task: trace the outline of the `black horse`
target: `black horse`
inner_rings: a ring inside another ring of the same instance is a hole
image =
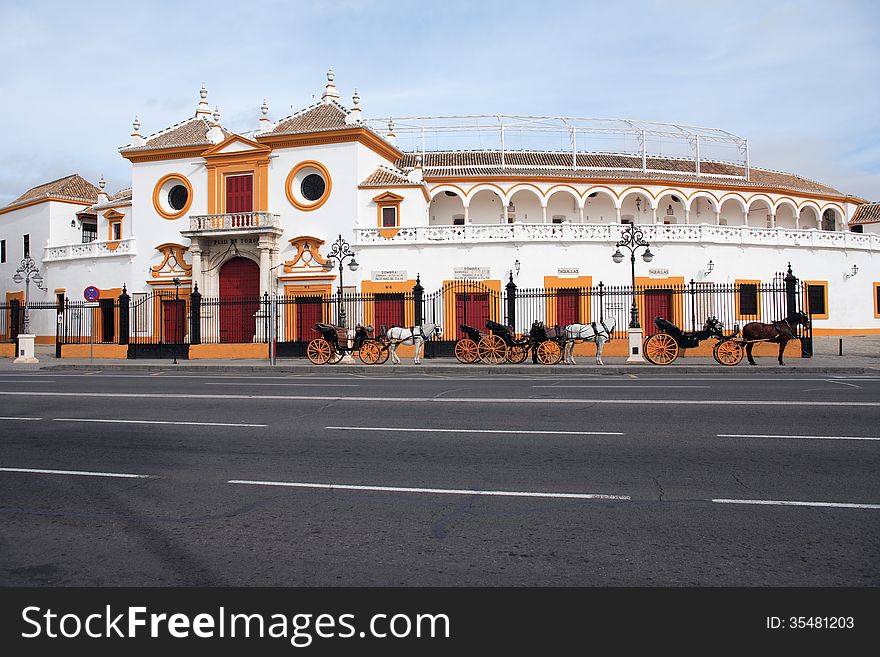
[[[757,365],[752,356],[754,341],[765,341],[779,344],[778,363],[783,366],[783,353],[786,345],[789,341],[798,339],[796,328],[800,324],[807,328],[811,327],[809,318],[804,312],[796,311],[784,319],[770,323],[752,322],[745,325],[742,330],[742,337],[746,342],[746,353],[750,365]]]

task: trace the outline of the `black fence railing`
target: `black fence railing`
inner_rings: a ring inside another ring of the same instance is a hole
[[[710,316],[719,319],[729,334],[751,321],[771,322],[801,310],[810,315],[809,289],[789,271],[766,282],[717,283],[706,281],[671,284],[661,281],[636,287],[605,285],[541,288],[518,288],[511,278],[505,285],[487,281],[452,281],[427,295],[419,282],[407,292],[318,294],[232,298],[203,298],[197,288],[190,294],[164,290],[131,296],[124,290],[118,298],[89,303],[65,300],[58,326],[58,345],[84,343],[128,345],[129,358],[187,356],[192,344],[274,344],[277,357],[304,357],[307,343],[318,336],[314,324],[371,325],[381,335],[392,327],[431,323],[440,328],[438,338],[427,343],[426,357],[451,355],[456,340],[464,336],[461,324],[484,330],[487,320],[502,323],[524,334],[536,320],[548,326],[601,323],[614,331],[614,338],[625,338],[633,317],[632,306],[635,299],[635,315],[646,337],[658,332],[653,319],[659,315],[687,331],[698,331]],[[3,306],[2,331],[8,341],[21,325],[22,305],[13,303]],[[800,329],[804,355],[811,355],[811,329]]]

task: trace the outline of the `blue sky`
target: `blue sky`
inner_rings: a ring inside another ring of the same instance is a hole
[[[112,192],[129,184],[129,165],[116,151],[129,140],[133,115],[138,114],[145,135],[193,115],[201,83],[209,89],[209,102],[220,107],[223,125],[232,130],[255,129],[263,97],[277,119],[309,104],[322,93],[327,65],[333,65],[344,104],[357,86],[365,116],[492,113],[634,118],[718,127],[749,138],[753,165],[798,173],[871,200],[880,198],[880,3],[869,1],[732,1],[660,0],[600,2],[396,2],[348,0],[321,2],[95,2],[0,2],[0,127],[0,204],[5,204],[32,186],[76,171],[95,182],[103,173]]]

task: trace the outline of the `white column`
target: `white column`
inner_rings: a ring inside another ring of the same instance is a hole
[[[546,206],[542,206],[542,223],[545,224],[547,223],[547,208]]]
[[[190,248],[192,263],[191,277],[194,287],[196,284],[199,288],[199,291],[203,293],[202,270],[202,254],[200,246],[196,241],[192,241]]]
[[[770,212],[770,223],[772,228],[776,228],[776,217],[775,213]]]
[[[715,212],[715,216],[716,222],[715,220],[715,225],[720,225],[720,210],[719,210]]]
[[[579,220],[582,225],[584,222],[584,209],[583,205],[578,207],[579,213]]]
[[[653,207],[655,208],[652,208],[652,224],[656,224],[658,221],[657,208]]]
[[[687,209],[684,210],[685,216],[685,224],[689,224],[689,210]]]
[[[503,217],[502,221],[505,225],[509,223],[508,210],[508,206],[507,204],[503,204]]]
[[[464,216],[464,221],[465,225],[470,224],[469,212],[469,208],[468,204],[463,206]]]
[[[748,226],[748,212],[747,210],[743,210],[743,222],[742,222],[744,226]]]
[[[268,281],[270,273],[270,246],[261,239],[259,244],[260,254],[260,297],[269,289]]]
[[[616,221],[619,225],[621,221],[621,208],[615,208],[616,214]]]

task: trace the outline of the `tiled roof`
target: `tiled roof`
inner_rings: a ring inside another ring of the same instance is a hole
[[[500,151],[437,151],[424,153],[423,160],[425,178],[514,176],[529,177],[552,176],[575,178],[616,178],[665,179],[672,175],[688,182],[705,182],[712,179],[697,175],[694,161],[685,159],[648,157],[646,163],[647,172],[643,173],[641,157],[609,153],[577,153],[577,169],[572,169],[572,154],[568,152],[539,152],[535,151],[505,152],[503,167]],[[794,190],[837,195],[839,191],[826,185],[792,174],[751,167],[749,181],[744,180],[744,166],[724,162],[702,161],[700,165],[701,174],[739,176],[734,178],[722,178],[725,184],[753,187],[776,187]],[[417,153],[408,153],[394,164],[405,171],[414,167]]]
[[[110,196],[110,200],[116,201],[121,200],[130,200],[132,197],[132,187],[127,187]]]
[[[856,210],[852,219],[849,223],[853,225],[875,223],[880,222],[880,202],[875,202],[871,203],[867,203],[857,206]]]
[[[120,153],[126,153],[169,148],[177,148],[191,146],[203,146],[207,147],[213,145],[207,138],[207,133],[211,126],[203,117],[194,117],[147,137],[144,144],[137,146],[127,146],[120,149]],[[221,127],[225,139],[232,134]]]
[[[72,174],[62,178],[36,186],[30,189],[5,207],[9,207],[44,198],[61,198],[76,201],[80,201],[86,204],[94,203],[97,199],[99,189],[77,174]]]
[[[380,166],[361,183],[360,186],[371,186],[408,185],[419,186],[421,183],[410,181],[403,172]]]
[[[273,136],[342,129],[354,127],[345,123],[345,118],[349,111],[334,101],[328,104],[322,103],[311,106],[279,121],[271,130],[260,134],[257,136]]]

